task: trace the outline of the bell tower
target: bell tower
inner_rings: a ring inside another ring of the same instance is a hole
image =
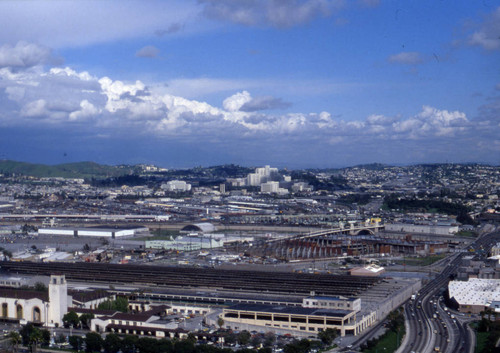
[[[48,325],[56,325],[62,326],[62,320],[63,316],[67,313],[68,303],[67,287],[67,283],[64,275],[51,275],[49,285],[49,293],[48,316]]]

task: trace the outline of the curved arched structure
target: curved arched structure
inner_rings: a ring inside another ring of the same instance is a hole
[[[201,223],[191,224],[187,225],[180,230],[183,232],[195,232],[210,233],[215,231],[216,227],[211,223],[205,222],[206,223]]]
[[[357,235],[372,235],[376,234],[371,230],[369,229],[364,229],[360,230],[360,231],[355,234]]]
[[[35,322],[41,322],[41,312],[39,307],[35,306],[33,309],[32,316],[32,321]]]
[[[19,319],[23,319],[23,306],[20,304],[19,303],[16,307],[16,318]]]

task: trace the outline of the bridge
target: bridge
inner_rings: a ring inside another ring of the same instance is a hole
[[[352,256],[382,254],[409,255],[426,255],[446,251],[456,243],[459,239],[447,237],[416,236],[407,234],[390,234],[383,232],[385,226],[375,222],[350,222],[347,227],[343,227],[320,230],[297,235],[292,235],[284,237],[267,239],[252,246],[250,252],[256,255],[277,257],[286,260],[327,258],[347,255]]]
[[[338,228],[323,229],[307,233],[276,238],[270,238],[256,244],[252,247],[251,252],[257,254],[265,256],[274,256],[288,260],[302,258],[318,258],[340,256],[346,253],[368,253],[380,251],[379,247],[368,246],[366,241],[359,242],[375,235],[385,227],[377,222],[357,222],[351,221],[346,228],[342,223]]]
[[[350,222],[350,226],[346,228],[342,226],[338,228],[324,229],[315,232],[311,232],[304,234],[287,236],[289,237],[275,238],[266,240],[267,244],[292,240],[301,240],[318,238],[327,237],[331,235],[342,234],[357,235],[361,235],[376,234],[379,230],[383,230],[384,226],[379,224],[378,222],[374,224],[368,223],[364,225],[357,225],[353,222]]]

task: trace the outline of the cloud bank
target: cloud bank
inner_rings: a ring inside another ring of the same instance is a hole
[[[486,50],[490,51],[499,50],[500,48],[500,6],[487,16],[481,26],[474,33],[469,36],[468,40],[468,44],[475,46],[479,46]]]
[[[156,93],[141,81],[125,82],[107,77],[97,77],[85,71],[79,72],[68,67],[55,67],[46,69],[40,64],[46,60],[48,53],[46,49],[32,44],[21,43],[15,46],[5,46],[0,49],[2,66],[0,70],[0,127],[35,127],[49,129],[55,127],[70,130],[77,130],[82,133],[108,135],[146,136],[173,141],[191,141],[195,139],[209,139],[213,143],[233,141],[286,141],[301,145],[315,144],[327,146],[337,146],[359,144],[375,146],[381,144],[403,145],[411,141],[417,141],[424,145],[450,145],[458,141],[467,141],[468,148],[499,150],[500,123],[493,118],[473,122],[463,112],[424,105],[420,111],[411,116],[404,117],[373,114],[362,120],[344,120],[332,117],[331,112],[323,112],[271,114],[267,110],[290,108],[290,104],[271,96],[253,96],[247,91],[236,92],[221,102],[221,107],[171,94]],[[491,137],[491,144],[484,145],[485,134]],[[492,105],[488,109],[499,110],[498,106]],[[489,117],[499,116],[490,112]]]
[[[340,9],[343,5],[343,0],[291,0],[287,1],[277,0],[249,0],[245,1],[223,0],[198,0],[199,3],[203,5],[203,14],[208,18],[220,21],[225,21],[232,22],[248,26],[271,26],[281,28],[285,28],[299,25],[307,23],[316,18],[330,16],[333,11]]]

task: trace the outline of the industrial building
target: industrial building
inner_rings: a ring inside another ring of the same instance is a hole
[[[355,276],[362,276],[377,277],[385,273],[385,269],[383,267],[373,264],[370,265],[362,267],[357,267],[350,270],[349,271],[350,275]]]
[[[396,232],[409,233],[424,234],[447,235],[451,235],[456,234],[459,230],[459,226],[451,224],[425,224],[403,223],[394,223],[392,224],[385,224],[385,230],[389,232]]]
[[[38,231],[38,235],[68,236],[81,237],[99,237],[116,238],[120,237],[133,236],[139,233],[144,233],[148,232],[148,228],[142,227],[140,228],[75,228],[40,228]]]
[[[184,237],[180,236],[172,240],[150,240],[145,241],[145,249],[162,249],[167,250],[190,251],[197,251],[203,249],[213,249],[222,247],[224,244],[224,240],[214,238],[204,237],[192,237],[194,236]]]
[[[490,307],[492,302],[500,302],[500,280],[496,279],[488,279],[472,278],[467,281],[450,281],[448,286],[450,298],[452,298],[458,303],[460,312],[477,314],[489,307]]]

